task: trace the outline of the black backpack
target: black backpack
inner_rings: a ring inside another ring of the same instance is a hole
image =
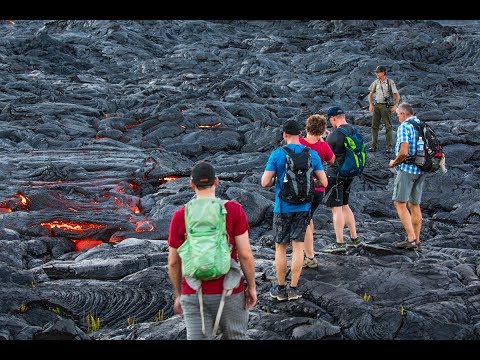
[[[314,180],[312,176],[313,168],[310,153],[310,148],[306,147],[299,153],[296,153],[286,146],[281,147],[286,153],[286,157],[285,174],[283,182],[283,186],[280,191],[279,196],[284,201],[294,204],[304,204],[313,200],[314,190]]]
[[[414,164],[425,172],[436,172],[440,167],[440,162],[445,155],[442,147],[432,128],[424,121],[420,121],[420,124],[409,118],[408,122],[414,126],[417,131],[417,135],[415,148],[417,148],[417,143],[420,136],[423,138],[424,143],[425,155],[420,157],[416,154],[408,156],[404,162],[408,164]]]

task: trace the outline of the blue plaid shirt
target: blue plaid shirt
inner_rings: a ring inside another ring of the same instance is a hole
[[[408,151],[409,155],[416,155],[416,146],[417,132],[414,126],[406,121],[412,118],[415,122],[420,123],[420,120],[416,116],[412,116],[400,124],[397,130],[397,138],[395,148],[395,154],[398,155],[400,148],[400,144],[404,142],[408,142],[409,146],[409,150]],[[396,171],[401,170],[408,173],[415,174],[422,174],[423,172],[414,164],[408,164],[402,163],[396,166]]]

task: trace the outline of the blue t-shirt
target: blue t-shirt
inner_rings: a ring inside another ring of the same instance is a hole
[[[292,204],[284,201],[279,198],[279,195],[285,174],[286,158],[286,154],[284,150],[280,148],[278,148],[271,153],[266,165],[265,170],[270,171],[276,171],[276,179],[275,198],[274,213],[306,212],[310,211],[311,203],[309,202],[302,204]],[[309,153],[312,161],[313,171],[324,170],[321,160],[317,152],[310,149]],[[288,144],[287,146],[296,153],[300,153],[306,146],[299,144]]]

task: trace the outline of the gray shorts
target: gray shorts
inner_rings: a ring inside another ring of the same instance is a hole
[[[192,294],[190,295],[181,295],[180,302],[183,312],[187,335],[187,340],[203,340],[212,339],[212,331],[220,301],[222,295],[217,295],[203,294],[203,309],[205,321],[206,334],[202,334],[202,324],[200,312],[199,298],[198,294]],[[226,296],[224,306],[220,320],[217,336],[221,334],[221,340],[248,340],[247,331],[249,313],[245,306],[245,294],[243,292]]]
[[[310,215],[310,211],[305,212],[281,213],[274,213],[273,222],[273,230],[275,242],[281,244],[288,244],[295,241],[303,242],[308,224],[309,225],[311,217]]]
[[[413,174],[400,170],[397,174],[394,181],[393,189],[393,193],[392,200],[400,202],[408,202],[414,204],[420,204],[422,195],[423,186],[426,175],[426,173],[420,174]]]

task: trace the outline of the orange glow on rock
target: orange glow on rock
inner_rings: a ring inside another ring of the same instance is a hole
[[[94,229],[100,229],[105,228],[108,226],[103,224],[98,224],[86,222],[67,222],[56,220],[48,222],[41,222],[41,226],[48,229],[58,229],[78,233],[82,233]]]
[[[136,227],[135,231],[137,232],[141,232],[152,231],[154,228],[153,224],[148,220],[144,220],[136,222]]]
[[[97,246],[103,243],[104,242],[100,240],[90,239],[84,239],[80,240],[71,240],[74,242],[76,251],[81,251],[83,250],[92,248]]]
[[[198,125],[198,128],[214,128],[219,126],[223,123],[219,122],[218,123],[211,125]]]

